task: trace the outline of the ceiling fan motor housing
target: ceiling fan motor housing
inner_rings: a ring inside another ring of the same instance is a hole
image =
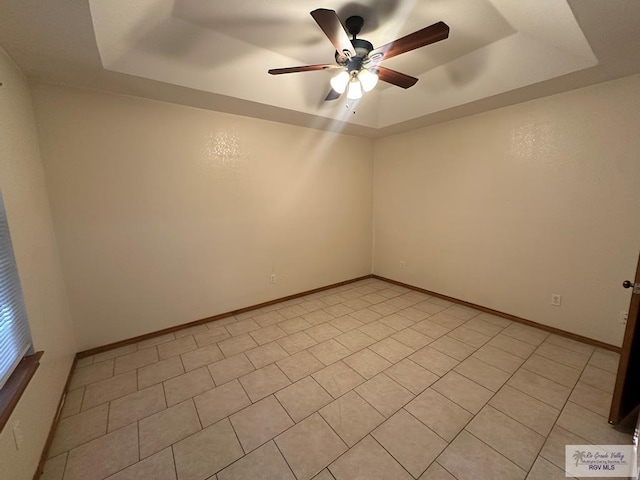
[[[373,49],[373,45],[368,41],[363,39],[357,39],[355,38],[351,40],[352,44],[356,53],[356,56],[351,58],[344,56],[341,52],[335,51],[335,58],[337,63],[342,66],[348,66],[353,60],[359,59],[361,64],[362,62]]]
[[[347,52],[343,52],[335,51],[335,57],[336,61],[339,65],[347,67],[349,72],[361,70],[362,66],[362,62],[373,49],[373,45],[369,42],[365,40],[356,38],[364,24],[364,19],[360,16],[352,16],[347,18],[345,23],[347,32],[352,36],[351,42],[356,53],[355,57],[350,56]]]

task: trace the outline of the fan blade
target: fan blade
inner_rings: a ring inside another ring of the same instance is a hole
[[[335,11],[328,9],[317,9],[311,12],[311,15],[340,54],[349,57],[356,56],[356,53],[346,31],[340,21]]]
[[[329,92],[325,98],[325,101],[329,101],[338,99],[341,95],[341,94],[336,91],[332,88]]]
[[[378,78],[383,81],[387,82],[400,87],[406,89],[411,87],[417,83],[418,79],[394,70],[379,66],[375,67],[376,71],[377,69]]]
[[[313,71],[334,69],[339,68],[343,68],[336,65],[319,64],[317,65],[308,65],[304,66],[292,67],[273,69],[268,70],[268,73],[274,75],[302,72]]]
[[[449,27],[444,22],[440,21],[432,25],[389,43],[372,51],[369,55],[369,58],[374,58],[375,55],[383,54],[381,58],[376,58],[376,62],[385,59],[390,58],[398,55],[448,38],[449,34]]]

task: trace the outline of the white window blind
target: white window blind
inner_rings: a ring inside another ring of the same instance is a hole
[[[16,264],[9,232],[6,214],[1,194],[0,195],[0,389],[2,388],[22,358],[31,351],[31,338]]]

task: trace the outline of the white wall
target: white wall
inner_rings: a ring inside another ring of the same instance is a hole
[[[43,157],[73,317],[79,337],[78,348],[82,350],[371,273],[372,140],[364,139],[143,99],[42,84],[34,87],[33,94]],[[277,273],[277,284],[269,284],[270,273]]]
[[[627,310],[631,293],[620,286],[623,280],[634,277],[640,241],[640,76],[634,76],[378,140],[374,143],[374,273],[615,345],[621,344],[624,327],[617,322],[620,311]],[[549,306],[552,292],[563,295],[561,308]],[[400,261],[406,261],[406,269],[400,269]]]
[[[44,350],[41,364],[0,436],[0,477],[13,480],[32,479],[75,353],[75,342],[51,218],[28,85],[19,70],[4,51],[0,48],[0,116],[0,187],[4,200],[33,340],[36,350]],[[19,421],[25,438],[19,452],[14,445],[12,429]]]

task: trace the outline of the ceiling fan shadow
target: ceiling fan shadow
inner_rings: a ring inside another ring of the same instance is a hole
[[[182,20],[198,27],[222,34],[261,48],[272,50],[288,56],[301,46],[324,46],[326,41],[321,32],[317,30],[311,17],[303,14],[297,9],[273,9],[274,14],[268,14],[263,11],[258,12],[247,9],[226,9],[213,2],[200,0],[175,0],[172,12],[174,18]]]
[[[335,104],[335,101],[329,102],[325,102],[325,98],[331,89],[330,80],[337,70],[332,72],[312,72],[296,74],[296,76],[300,75],[299,87],[306,106],[314,110],[325,108],[329,104]]]
[[[364,35],[377,29],[391,18],[393,14],[398,8],[399,0],[375,0],[366,5],[361,3],[351,2],[337,9],[336,12],[343,24],[350,16],[360,16],[365,20],[360,35]]]
[[[243,56],[250,54],[249,50],[240,45],[235,48],[212,48],[211,37],[201,29],[194,29],[185,22],[170,17],[161,21],[141,36],[132,34],[126,42],[132,45],[131,50],[137,50],[183,63],[204,68],[219,67],[232,62]],[[140,24],[145,24],[143,19]]]
[[[319,89],[315,92],[314,107],[319,110],[324,109],[329,109],[333,108],[338,104],[343,104],[342,96],[333,90],[329,83],[329,81],[327,78],[327,83],[324,89],[325,90]],[[331,99],[326,99],[331,96]]]
[[[445,65],[444,68],[447,75],[452,84],[458,87],[465,86],[475,81],[485,69],[488,62],[488,56],[485,49],[480,49],[473,54],[466,57],[464,62],[459,61],[455,61]]]

